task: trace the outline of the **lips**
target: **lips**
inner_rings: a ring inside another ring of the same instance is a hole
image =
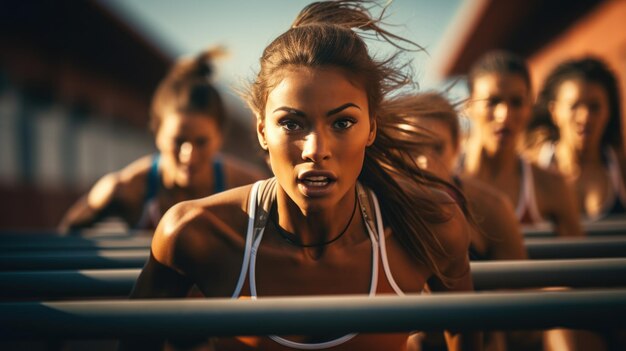
[[[297,182],[301,190],[304,194],[308,196],[323,195],[327,193],[331,189],[332,185],[336,182],[337,178],[332,172],[324,171],[306,171],[299,174],[297,178]]]
[[[590,129],[588,127],[582,126],[580,126],[576,128],[576,134],[577,134],[581,136],[585,136],[590,133]]]
[[[311,176],[313,177],[309,177],[302,179],[300,179],[301,182],[309,186],[315,186],[319,187],[328,185],[329,184],[331,180],[327,177],[321,176]]]
[[[510,130],[506,128],[499,128],[494,130],[494,134],[497,136],[508,136],[510,134]]]

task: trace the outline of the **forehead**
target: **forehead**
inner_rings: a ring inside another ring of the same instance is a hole
[[[266,109],[270,111],[279,106],[288,106],[296,108],[323,109],[332,109],[348,102],[356,103],[362,110],[367,108],[367,95],[365,89],[345,71],[336,67],[319,67],[315,68],[305,67],[293,67],[283,71],[281,80],[268,94]]]
[[[195,133],[199,134],[204,133],[219,133],[219,127],[216,119],[208,115],[200,113],[172,112],[164,115],[159,128],[159,132],[168,134],[185,133]]]
[[[521,75],[513,73],[487,73],[476,77],[472,85],[474,95],[488,95],[486,96],[500,95],[504,96],[509,95],[526,96],[530,94],[529,87],[525,80]]]
[[[598,101],[599,100],[603,101],[608,99],[606,90],[601,84],[594,82],[590,82],[578,79],[571,79],[565,81],[559,85],[557,92],[557,98],[566,100],[581,99]]]

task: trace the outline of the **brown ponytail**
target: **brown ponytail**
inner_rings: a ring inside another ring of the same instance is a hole
[[[213,61],[217,58],[223,56],[225,52],[224,48],[218,47],[205,50],[193,58],[184,58],[177,61],[157,88],[153,97],[150,116],[150,126],[153,131],[157,131],[165,114],[174,112],[191,113],[199,113],[208,117],[216,119],[221,128],[225,124],[226,115],[222,99],[212,83],[214,72]]]

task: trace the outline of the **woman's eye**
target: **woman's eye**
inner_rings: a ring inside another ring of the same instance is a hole
[[[486,100],[486,102],[488,107],[493,107],[497,105],[501,102],[501,99],[496,97],[491,97]]]
[[[596,112],[600,111],[600,104],[594,103],[590,104],[589,104],[588,108],[589,112],[594,113],[598,113]]]
[[[279,125],[284,129],[288,131],[296,131],[302,129],[302,128],[299,123],[296,122],[292,120],[281,120],[280,122],[279,120]]]
[[[347,129],[356,123],[352,120],[346,119],[342,119],[334,122],[333,127],[339,129]]]

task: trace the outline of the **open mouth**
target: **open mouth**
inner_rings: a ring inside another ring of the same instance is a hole
[[[310,196],[321,196],[329,193],[338,179],[335,176],[332,172],[322,171],[307,171],[300,174],[297,179],[297,183],[299,184],[301,190],[305,195]]]
[[[577,128],[576,129],[576,134],[578,134],[580,136],[585,136],[589,134],[590,134],[590,132],[589,128],[585,127],[579,127]]]
[[[305,185],[313,187],[322,187],[327,186],[331,182],[333,181],[329,178],[324,176],[309,176],[311,177],[307,177],[300,179],[300,183],[301,182]]]
[[[494,134],[497,136],[507,136],[511,134],[510,130],[506,128],[501,128],[494,130]]]

